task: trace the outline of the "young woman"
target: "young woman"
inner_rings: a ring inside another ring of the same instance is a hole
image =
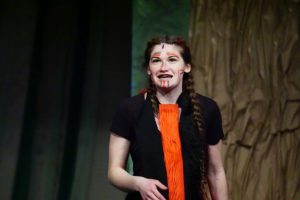
[[[127,200],[147,200],[191,200],[206,199],[207,195],[205,188],[207,182],[212,199],[227,200],[227,185],[220,150],[220,140],[224,136],[222,128],[221,117],[218,105],[211,99],[194,92],[191,72],[193,68],[189,48],[183,38],[172,36],[166,36],[152,39],[148,43],[145,52],[145,60],[144,64],[149,78],[149,87],[145,93],[127,99],[121,102],[116,112],[112,123],[109,147],[109,155],[108,178],[113,185],[124,191],[128,191]],[[125,169],[129,153],[132,158],[134,175],[129,174]]]

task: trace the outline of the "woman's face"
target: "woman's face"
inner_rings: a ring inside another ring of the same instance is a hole
[[[176,88],[182,89],[182,83],[184,72],[188,73],[192,70],[190,64],[185,64],[185,63],[180,53],[181,49],[180,47],[172,44],[167,44],[163,43],[158,45],[155,45],[151,53],[148,67],[147,74],[150,75],[152,81],[157,88],[160,89],[169,91]]]

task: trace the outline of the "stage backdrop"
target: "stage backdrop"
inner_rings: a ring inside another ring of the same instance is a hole
[[[300,199],[300,76],[299,1],[287,1],[275,0],[271,1],[249,0],[242,1],[202,0],[193,0],[191,6],[190,41],[196,67],[195,75],[197,91],[211,97],[217,101],[221,109],[225,134],[225,139],[223,143],[223,158],[229,185],[230,199],[235,200],[270,199],[275,200],[292,200]]]
[[[144,56],[144,49],[146,48],[146,44],[149,39],[155,37],[168,34],[174,35],[178,35],[188,39],[189,20],[190,8],[190,2],[187,0],[171,0],[157,1],[137,0],[133,0],[133,18],[132,25],[133,29],[132,32],[132,68],[131,91],[132,95],[137,94],[139,90],[143,89],[147,87],[148,81],[146,74],[146,72],[143,68],[142,64]]]
[[[283,1],[279,0],[271,1],[248,0],[244,1],[199,0],[185,1],[178,1],[179,8],[175,3],[166,1],[162,3],[141,0],[134,1],[133,34],[133,49],[132,94],[136,94],[139,89],[143,89],[146,81],[141,65],[145,42],[149,37],[159,34],[175,34],[187,36],[190,44],[196,68],[194,74],[196,91],[215,99],[221,108],[225,138],[223,142],[223,158],[229,186],[230,199],[236,200],[245,199],[274,199],[278,200],[287,199],[300,199],[300,135],[300,71],[299,12],[299,1]],[[184,10],[179,18],[173,14]],[[189,27],[185,19],[189,15]]]
[[[146,86],[146,80],[141,64],[146,41],[153,36],[167,34],[176,34],[187,38],[191,46],[196,68],[194,76],[197,91],[216,100],[221,108],[224,129],[226,137],[223,143],[223,158],[229,186],[230,199],[234,200],[249,199],[300,200],[300,105],[300,87],[299,0],[275,0],[271,1],[249,0],[242,1],[222,0],[149,1],[144,0],[124,1],[117,2],[93,0],[70,1],[4,0],[0,3],[0,181],[0,200],[94,200],[98,199],[107,200],[122,199],[124,194],[110,185],[107,180],[107,154],[110,122],[117,105],[122,99],[135,94]]]

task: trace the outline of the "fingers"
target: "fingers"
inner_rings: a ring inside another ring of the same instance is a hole
[[[159,198],[153,193],[151,193],[150,195],[149,193],[149,198],[146,199],[149,200],[147,199],[151,200],[163,200]]]
[[[155,190],[153,192],[156,197],[160,200],[166,200],[163,196],[157,189],[156,187]],[[155,182],[155,185],[159,188],[163,190],[165,190],[168,188],[159,181],[157,179]]]
[[[158,200],[167,200],[163,197],[165,196],[162,196],[162,195],[157,189],[153,191],[153,193]]]
[[[166,190],[168,188],[166,186],[161,183],[161,182],[157,180],[155,184],[156,184],[156,186],[163,190]]]
[[[147,194],[146,200],[166,200],[160,193],[157,189],[155,191],[154,189],[151,193]]]
[[[166,200],[162,194],[160,193],[159,189],[165,190],[168,188],[160,182],[160,181],[152,179],[148,179],[141,177],[140,177],[136,180],[138,180],[138,190],[140,193],[143,199],[144,200]]]

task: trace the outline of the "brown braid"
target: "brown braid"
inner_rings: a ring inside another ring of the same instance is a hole
[[[205,190],[205,185],[207,184],[207,180],[206,173],[207,175],[208,150],[208,146],[206,141],[204,125],[202,111],[203,110],[201,105],[197,99],[197,95],[194,89],[194,83],[192,73],[188,73],[184,75],[183,91],[185,91],[189,94],[191,105],[192,105],[193,115],[194,120],[197,126],[198,131],[201,135],[202,141],[203,141],[201,151],[200,165],[201,179],[201,188],[203,195],[207,196],[207,194]]]
[[[193,118],[203,142],[202,143],[200,163],[201,185],[201,191],[205,200],[207,197],[207,193],[205,189],[207,182],[207,173],[208,151],[208,147],[205,135],[204,123],[203,118],[203,111],[202,107],[197,99],[197,95],[194,88],[193,78],[191,72],[189,73],[185,73],[183,79],[183,91],[187,92],[190,98],[191,103],[193,112]],[[162,43],[173,44],[178,46],[182,48],[181,56],[186,64],[190,64],[192,67],[191,55],[190,50],[186,43],[184,39],[179,37],[173,36],[164,36],[162,37],[154,38],[147,43],[147,45],[144,56],[145,56],[144,65],[146,69],[149,65],[150,56],[154,46]],[[156,88],[149,77],[149,85],[147,93],[151,102],[151,105],[156,116],[158,109],[158,104],[156,100]]]
[[[150,77],[149,80],[149,87],[147,91],[147,95],[149,95],[150,103],[151,101],[151,106],[155,115],[157,115],[158,111],[158,105],[156,99],[156,88],[154,84],[152,82]]]
[[[184,79],[185,79],[183,85],[183,91],[187,91],[190,97],[191,102],[193,109],[193,114],[195,121],[196,124],[200,134],[204,134],[203,122],[202,113],[202,108],[197,99],[196,100],[197,95],[194,89],[194,84],[193,77],[191,73],[186,73]]]

